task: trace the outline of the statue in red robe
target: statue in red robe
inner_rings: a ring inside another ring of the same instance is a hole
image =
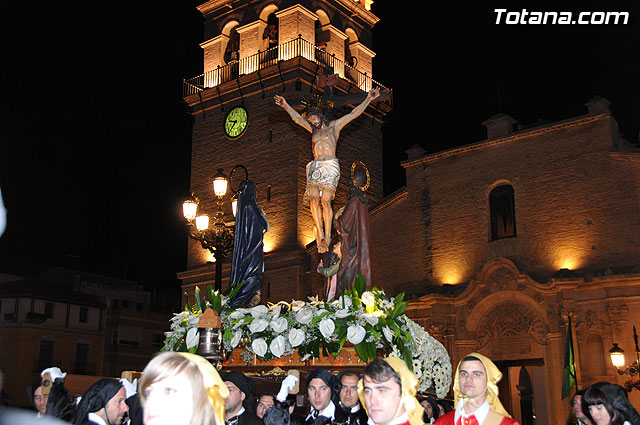
[[[352,286],[358,273],[366,280],[366,289],[370,290],[372,286],[370,258],[370,230],[368,208],[366,194],[369,182],[368,169],[361,163],[353,163],[352,168],[352,175],[348,187],[348,202],[339,213],[335,223],[335,227],[341,238],[341,260],[337,278],[338,282],[337,297]],[[356,164],[361,164],[362,168],[357,168]]]

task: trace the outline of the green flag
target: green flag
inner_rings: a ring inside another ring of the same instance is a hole
[[[574,355],[572,337],[571,317],[569,317],[566,340],[565,353],[563,376],[562,385],[562,397],[563,399],[570,395],[571,389],[576,385],[576,375],[574,359]]]

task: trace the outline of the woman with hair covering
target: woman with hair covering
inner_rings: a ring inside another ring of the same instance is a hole
[[[640,416],[628,399],[627,393],[623,388],[618,385],[605,382],[599,382],[589,387],[585,392],[582,398],[582,408],[584,413],[597,425],[640,425]]]
[[[145,425],[224,425],[224,403],[229,394],[228,388],[222,380],[213,366],[204,358],[194,354],[179,352],[164,352],[155,356],[147,365],[139,382],[139,392],[142,405]]]

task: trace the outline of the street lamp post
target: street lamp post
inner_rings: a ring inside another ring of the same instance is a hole
[[[633,376],[639,373],[640,367],[640,348],[638,342],[638,337],[636,332],[636,328],[637,327],[633,326],[633,333],[635,345],[636,357],[635,361],[632,364],[625,368],[625,358],[623,349],[619,347],[617,343],[613,343],[613,347],[609,351],[610,356],[612,363],[616,368],[620,375],[626,374],[630,376]]]
[[[233,230],[225,225],[223,208],[223,199],[227,192],[229,180],[222,169],[218,169],[218,173],[213,177],[213,188],[216,199],[216,213],[214,217],[214,223],[212,227],[209,226],[209,216],[205,214],[198,214],[199,199],[194,195],[183,202],[183,214],[191,229],[189,233],[190,237],[201,243],[202,248],[206,249],[213,255],[216,264],[215,281],[215,290],[221,291],[222,281],[222,265],[224,261],[233,248],[234,236]]]
[[[248,178],[248,173],[245,167],[241,165],[236,165],[232,170],[228,178],[220,167],[218,171],[213,177],[212,181],[213,189],[216,199],[216,211],[213,226],[209,227],[209,216],[205,214],[198,214],[199,199],[193,194],[183,202],[183,214],[190,228],[189,236],[200,243],[203,249],[207,249],[213,256],[216,264],[215,279],[215,290],[221,291],[222,281],[222,265],[226,258],[233,251],[234,237],[234,232],[232,228],[226,226],[224,218],[223,205],[223,200],[230,187],[230,180],[236,170],[240,168],[244,170],[245,176],[244,183]],[[231,190],[235,193],[243,189],[242,182],[236,191],[232,186]]]

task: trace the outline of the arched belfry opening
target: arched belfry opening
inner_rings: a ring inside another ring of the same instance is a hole
[[[279,41],[279,20],[276,13],[278,9],[278,6],[272,4],[267,6],[261,11],[260,16],[261,30],[262,32],[261,41],[262,39],[260,51],[265,52],[260,60],[261,64],[269,63],[273,61],[277,60],[278,54],[277,50]]]

